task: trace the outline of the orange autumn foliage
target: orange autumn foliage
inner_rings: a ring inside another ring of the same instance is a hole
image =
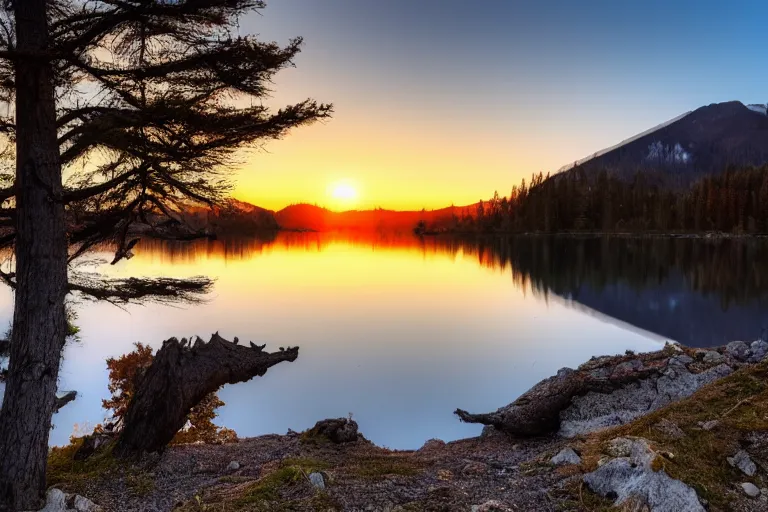
[[[152,365],[153,353],[151,347],[136,342],[136,350],[116,358],[110,358],[106,361],[109,372],[109,381],[108,388],[113,397],[102,401],[103,408],[112,411],[112,423],[120,428],[129,404],[135,393],[136,374]],[[237,435],[233,430],[217,426],[212,422],[217,416],[215,410],[225,404],[214,391],[202,399],[200,403],[191,410],[188,416],[186,425],[175,436],[171,444],[184,444],[198,442],[211,443],[225,443],[237,441]]]

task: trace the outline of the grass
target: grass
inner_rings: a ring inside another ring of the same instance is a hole
[[[765,486],[758,476],[750,478],[728,464],[726,458],[733,455],[746,440],[747,435],[754,432],[768,433],[768,363],[763,363],[742,369],[727,377],[704,387],[688,399],[675,403],[628,424],[588,436],[580,446],[584,470],[590,471],[597,467],[598,462],[605,452],[608,441],[621,436],[633,436],[642,437],[649,440],[653,449],[666,456],[658,456],[653,462],[653,470],[663,470],[673,478],[679,479],[694,488],[700,496],[708,500],[713,509],[729,509],[733,496],[732,492],[738,483],[750,481],[759,487]],[[675,423],[686,435],[676,440],[653,427],[663,418]],[[699,424],[710,420],[718,420],[720,425],[709,431],[702,429]]]
[[[83,438],[75,438],[68,446],[51,448],[49,455],[46,478],[48,486],[61,486],[75,491],[82,488],[87,481],[100,478],[106,475],[111,474],[118,464],[117,460],[112,456],[111,445],[84,460],[75,460],[74,456],[78,449],[82,446]]]
[[[124,477],[126,486],[138,496],[147,496],[155,490],[155,484],[153,478],[144,471],[129,464],[112,457],[112,444],[105,446],[84,460],[75,460],[74,456],[83,443],[84,438],[73,438],[68,446],[62,447],[53,447],[49,453],[46,480],[48,486],[55,486],[68,491],[82,493],[86,490],[87,484],[102,479],[112,479]]]
[[[345,463],[346,470],[350,475],[366,479],[379,480],[389,477],[396,476],[413,476],[422,472],[424,468],[415,461],[411,454],[406,453],[388,452],[389,453],[359,455],[352,458]]]
[[[280,500],[283,491],[304,481],[309,485],[306,479],[310,473],[322,471],[329,468],[329,464],[318,459],[308,458],[289,458],[283,460],[278,468],[262,477],[255,483],[247,487],[240,498],[236,500],[235,505],[241,506],[256,505],[266,502],[275,502]],[[266,509],[274,510],[274,507]]]

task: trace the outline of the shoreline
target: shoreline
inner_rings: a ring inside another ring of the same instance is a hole
[[[482,435],[449,442],[431,439],[417,450],[389,450],[368,442],[351,419],[327,420],[348,430],[354,425],[354,436],[336,436],[333,430],[318,426],[303,433],[270,434],[223,445],[179,445],[124,467],[103,454],[79,463],[72,461],[74,446],[52,450],[49,483],[61,489],[87,496],[107,511],[174,510],[181,512],[202,512],[224,507],[228,511],[307,510],[397,511],[444,510],[487,511],[498,510],[604,510],[615,501],[614,492],[584,483],[601,477],[601,468],[624,463],[626,456],[611,455],[610,443],[624,435],[648,453],[647,468],[632,466],[651,480],[686,491],[680,495],[700,503],[718,504],[724,492],[742,508],[710,507],[710,510],[760,510],[749,506],[768,506],[768,488],[755,498],[738,491],[742,482],[768,487],[768,474],[741,478],[738,472],[730,472],[726,481],[700,488],[691,474],[689,450],[703,449],[690,443],[699,437],[727,440],[710,462],[719,468],[738,446],[746,446],[759,466],[768,469],[766,453],[748,444],[752,432],[768,426],[768,402],[750,399],[768,392],[768,342],[758,341],[751,344],[736,342],[714,349],[695,349],[670,344],[655,352],[596,357],[578,367],[544,380],[502,410],[505,415],[539,387],[568,375],[591,376],[603,383],[615,382],[619,385],[577,392],[562,403],[557,428],[531,436],[510,435],[501,422],[485,428]],[[765,419],[741,433],[741,421],[765,406]],[[655,406],[633,412],[632,406],[648,398]],[[698,425],[711,416],[718,418],[711,432]],[[722,388],[741,385],[740,392],[720,398]],[[748,386],[753,374],[760,376],[760,389]],[[568,421],[571,435],[557,435]],[[642,395],[662,389],[673,395]],[[639,487],[639,499],[649,499]]]

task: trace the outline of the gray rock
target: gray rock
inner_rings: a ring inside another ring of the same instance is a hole
[[[227,467],[227,470],[230,471],[235,471],[239,470],[241,466],[240,466],[239,462],[235,461],[231,461]]]
[[[741,341],[732,341],[726,345],[726,353],[736,359],[740,361],[745,361],[749,357],[750,353],[750,348],[745,342]]]
[[[718,364],[722,363],[725,359],[723,355],[715,351],[707,351],[704,355],[703,362],[709,364]]]
[[[763,360],[768,354],[768,342],[761,340],[753,342],[750,346],[750,350],[751,354],[749,360],[749,362],[755,363]]]
[[[550,462],[555,465],[580,464],[582,459],[580,457],[572,448],[568,447],[562,450],[557,454],[550,459]]]
[[[677,364],[686,366],[694,362],[693,358],[685,354],[684,354],[673,357],[669,359],[669,364]]]
[[[665,418],[660,421],[654,425],[654,428],[668,437],[672,439],[682,439],[685,435],[684,431],[675,423]]]
[[[727,364],[721,364],[698,374],[693,374],[683,365],[669,365],[664,375],[651,377],[644,380],[633,382],[609,394],[593,392],[573,398],[570,406],[560,413],[561,424],[559,434],[564,437],[571,437],[608,427],[624,424],[678,400],[688,397],[702,386],[732,373],[732,369]]]
[[[604,496],[615,496],[615,504],[620,505],[630,500],[639,500],[655,512],[703,512],[704,510],[695,491],[684,483],[671,478],[663,470],[654,472],[651,466],[656,455],[650,448],[646,440],[622,438],[626,440],[620,443],[625,449],[628,445],[630,449],[630,456],[612,459],[599,467],[595,471],[584,476],[584,480],[592,491]]]
[[[101,507],[100,507],[90,500],[84,497],[79,495],[75,495],[72,506],[76,512],[101,512]]]
[[[39,512],[66,512],[66,494],[60,490],[55,488],[52,488],[47,491],[46,498],[46,506]]]
[[[611,440],[608,444],[606,449],[607,453],[613,457],[629,457],[632,451],[633,441],[632,439],[623,437],[619,437]]]
[[[317,472],[309,473],[309,480],[313,486],[319,489],[325,489],[325,482],[322,474]]]
[[[699,422],[699,427],[700,425],[702,429],[706,431],[710,431],[717,427],[720,423],[718,420],[708,420],[710,421],[703,422]]]
[[[748,476],[753,476],[757,470],[756,464],[751,459],[748,453],[744,450],[740,450],[732,457],[727,457],[727,461],[732,467],[736,467]]]
[[[750,482],[746,482],[741,484],[743,491],[750,497],[754,498],[758,497],[761,493],[760,489]]]
[[[358,441],[358,424],[350,418],[339,418],[337,419],[329,419],[318,421],[313,428],[306,433],[311,437],[318,436],[326,438],[336,444],[340,444]]]

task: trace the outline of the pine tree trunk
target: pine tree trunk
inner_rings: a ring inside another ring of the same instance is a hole
[[[16,264],[17,282],[8,374],[4,401],[0,416],[0,510],[20,510],[39,509],[43,499],[49,435],[56,399],[55,395],[61,352],[66,334],[66,325],[64,305],[67,277],[67,252],[63,204],[55,199],[62,193],[61,169],[57,142],[55,105],[52,68],[49,62],[36,56],[46,51],[47,43],[46,0],[14,1],[17,35],[17,50],[26,55],[16,60],[16,118],[17,132],[16,201],[17,213]]]

